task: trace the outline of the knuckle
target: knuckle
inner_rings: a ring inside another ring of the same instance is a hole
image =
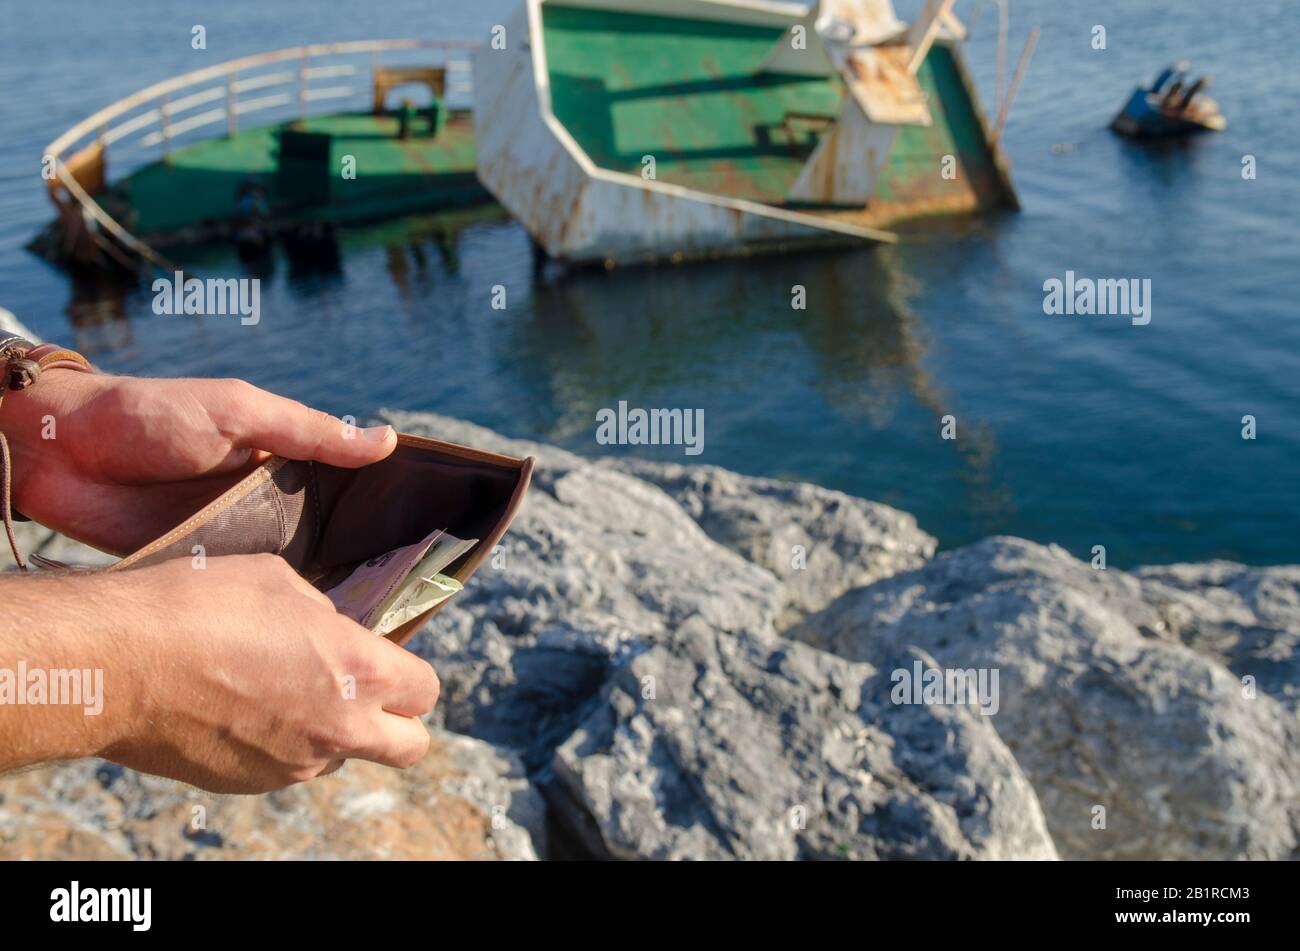
[[[258,566],[268,571],[273,571],[280,572],[289,570],[288,563],[282,557],[277,554],[268,552],[263,552],[252,555]]]
[[[365,684],[371,686],[385,686],[385,670],[380,657],[372,650],[353,650],[346,655],[343,666],[344,673],[352,675],[358,684]],[[347,630],[348,636],[351,636],[351,631]]]
[[[307,425],[306,430],[312,434],[313,447],[316,451],[342,433],[342,424],[337,418],[322,410],[312,407],[305,407]]]
[[[420,698],[423,707],[422,714],[430,711],[436,704],[440,694],[441,684],[435,669],[428,661],[415,655],[403,652],[394,678],[396,682],[392,686],[400,686],[404,692]]]
[[[344,716],[322,727],[314,738],[313,745],[316,753],[327,759],[334,759],[359,749],[364,743],[365,731],[361,724],[352,716]]]
[[[317,762],[290,767],[284,774],[284,786],[289,786],[307,782],[316,777],[322,768]]]
[[[223,378],[214,381],[227,397],[233,400],[243,400],[248,398],[257,390],[252,384],[245,380],[237,378]]]
[[[422,735],[416,736],[405,750],[399,755],[398,763],[401,768],[411,768],[423,760],[427,754],[431,744],[431,737],[426,731],[422,731]]]
[[[210,558],[209,562],[233,567],[237,566],[256,573],[257,578],[261,576],[267,571],[273,570],[273,560],[276,556],[265,553],[248,553],[227,555]]]
[[[248,566],[253,574],[253,580],[264,587],[280,589],[286,581],[289,575],[293,575],[293,570],[285,560],[278,555],[270,553],[259,553],[249,556]]]
[[[309,425],[321,431],[334,426],[338,423],[337,419],[325,411],[315,407],[308,407],[304,406],[307,416]]]

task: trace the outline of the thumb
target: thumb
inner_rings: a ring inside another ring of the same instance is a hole
[[[293,400],[275,395],[242,382],[237,382],[213,414],[218,425],[239,449],[258,450],[296,460],[310,460],[343,467],[354,468],[374,463],[390,455],[398,443],[393,427],[386,425],[362,428]]]

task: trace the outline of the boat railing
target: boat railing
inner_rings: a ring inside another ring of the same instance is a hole
[[[62,214],[92,220],[124,248],[156,266],[171,267],[170,263],[129,232],[93,196],[109,184],[110,153],[116,178],[155,160],[167,161],[176,148],[212,135],[213,130],[232,138],[254,115],[260,125],[358,106],[372,107],[377,73],[394,64],[384,62],[403,50],[433,53],[431,65],[445,70],[445,99],[450,108],[468,108],[472,100],[471,54],[478,44],[470,42],[397,39],[307,45],[238,58],[158,82],[106,106],[64,132],[46,147],[42,161],[50,196]]]

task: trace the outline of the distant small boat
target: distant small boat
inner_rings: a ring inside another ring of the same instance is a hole
[[[1189,83],[1187,74],[1188,64],[1181,62],[1164,69],[1149,88],[1136,89],[1127,103],[1111,123],[1111,129],[1120,134],[1136,138],[1170,137],[1205,131],[1220,131],[1227,127],[1215,101],[1203,93],[1211,82],[1211,77],[1203,76]]]

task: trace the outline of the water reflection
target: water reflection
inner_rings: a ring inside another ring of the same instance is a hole
[[[546,437],[566,444],[590,432],[596,411],[625,399],[663,406],[701,406],[713,420],[752,412],[738,403],[753,389],[788,395],[805,386],[868,444],[922,461],[910,479],[959,480],[968,511],[982,523],[995,524],[1013,509],[1012,495],[996,474],[997,445],[992,428],[966,416],[956,420],[957,441],[940,439],[944,417],[956,414],[951,397],[926,368],[929,341],[924,325],[907,303],[924,290],[903,271],[896,250],[878,247],[706,262],[675,267],[565,272],[534,287],[529,318],[509,341],[525,358],[512,360],[512,372],[533,376],[527,387],[548,393],[557,418]],[[797,289],[804,288],[806,310],[794,307]],[[781,374],[767,383],[762,375]]]
[[[139,288],[139,282],[135,275],[126,272],[94,269],[81,269],[69,273],[69,298],[64,311],[73,330],[73,348],[91,358],[102,352],[123,349],[134,344],[133,328],[127,318],[127,296]]]
[[[342,261],[337,227],[329,222],[320,221],[306,223],[287,230],[279,235],[279,242],[285,256],[291,281],[318,276],[334,277],[342,275]]]
[[[960,508],[983,527],[996,531],[1014,507],[997,471],[998,451],[991,428],[956,411],[954,399],[927,368],[930,342],[925,325],[908,304],[926,291],[907,271],[898,248],[846,249],[615,271],[565,269],[530,253],[518,227],[496,208],[399,220],[364,229],[313,228],[277,242],[276,255],[256,269],[240,263],[229,248],[199,249],[186,259],[186,276],[260,276],[271,322],[256,339],[201,322],[168,325],[168,345],[198,354],[221,347],[231,365],[240,351],[295,350],[296,384],[262,381],[311,399],[311,377],[330,377],[342,336],[350,340],[350,352],[372,352],[391,365],[384,396],[331,392],[339,400],[371,399],[455,413],[586,452],[599,452],[592,436],[596,411],[624,400],[643,406],[704,408],[710,439],[723,448],[707,460],[756,474],[816,479],[907,506],[918,483],[930,483],[945,507]],[[69,313],[84,352],[136,348],[127,314],[148,308],[147,289],[131,283],[79,279]],[[510,287],[510,307],[497,311],[487,303],[497,285]],[[944,417],[956,416],[957,440],[941,439]],[[184,370],[214,373],[197,357]],[[446,402],[447,395],[468,400],[468,408]],[[276,268],[288,275],[275,293]]]

